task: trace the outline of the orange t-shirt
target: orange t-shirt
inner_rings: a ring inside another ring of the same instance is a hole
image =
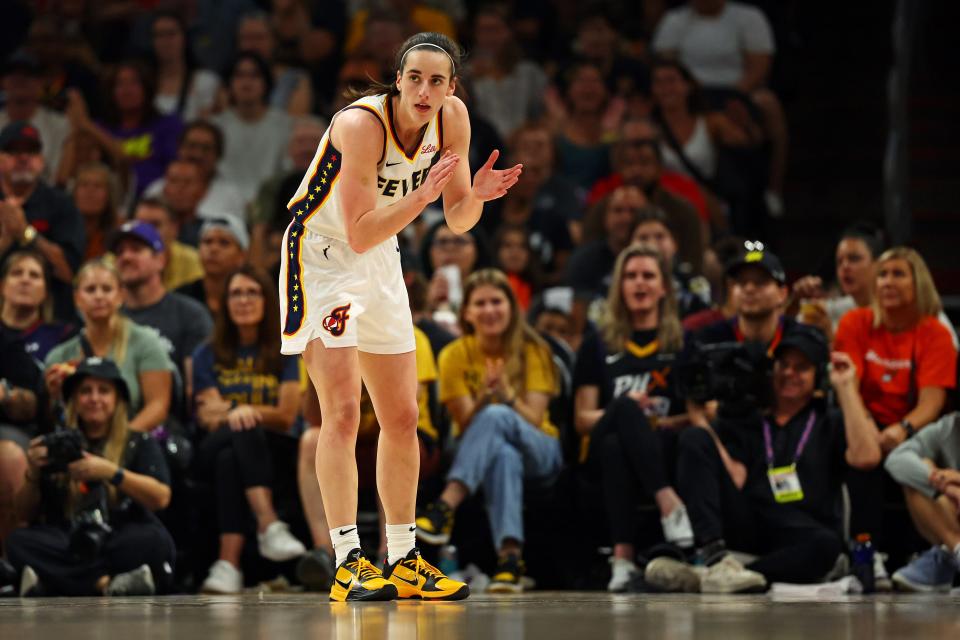
[[[925,387],[953,388],[956,383],[956,351],[949,332],[936,317],[925,317],[911,330],[893,333],[883,327],[873,327],[874,313],[869,307],[851,310],[841,318],[835,338],[834,349],[849,354],[857,368],[860,379],[860,392],[866,407],[881,427],[899,421],[915,407],[916,397],[911,398],[911,385],[914,393]]]

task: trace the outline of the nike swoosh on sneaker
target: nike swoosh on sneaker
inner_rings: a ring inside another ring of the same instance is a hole
[[[396,574],[392,576],[403,582],[411,585],[415,587],[419,585],[418,584],[419,580],[416,578],[413,580],[407,580]]]
[[[349,590],[351,583],[350,581],[345,582],[341,581],[337,578],[335,578],[335,582],[340,586],[345,589]]]
[[[357,529],[354,527],[346,530],[342,529],[339,530],[339,535],[345,535]]]

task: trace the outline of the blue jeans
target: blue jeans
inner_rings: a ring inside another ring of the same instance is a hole
[[[490,405],[478,412],[473,418],[469,427],[460,440],[459,447],[447,479],[461,482],[472,495],[479,488],[483,488],[494,542],[500,547],[505,539],[513,539],[523,543],[523,479],[546,480],[553,478],[562,468],[562,455],[559,440],[546,434],[530,424],[511,408],[501,405]]]

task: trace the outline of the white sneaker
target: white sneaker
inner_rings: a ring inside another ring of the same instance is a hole
[[[693,547],[694,541],[694,536],[691,523],[685,506],[680,505],[665,517],[661,518],[661,523],[665,540],[670,543],[682,548],[689,548]]]
[[[264,532],[257,535],[259,551],[263,557],[273,561],[280,562],[303,556],[306,552],[304,545],[289,532],[288,524],[278,520],[269,525]]]
[[[111,596],[149,596],[157,593],[151,570],[147,564],[144,564],[133,570],[114,576],[110,581],[106,590],[106,595]]]
[[[875,552],[873,557],[874,573],[874,589],[878,592],[891,592],[893,589],[893,584],[889,574],[885,566],[886,555],[879,552]]]
[[[608,592],[620,593],[626,591],[633,576],[640,572],[635,563],[628,559],[612,557],[609,560],[611,567],[611,577],[607,587]]]
[[[750,592],[762,592],[766,587],[766,580],[762,574],[747,569],[729,553],[720,561],[707,569],[701,581],[701,593],[726,594]]]
[[[24,566],[21,576],[20,588],[19,593],[20,597],[28,597],[40,595],[39,582],[39,577],[33,568],[29,566]]]
[[[243,576],[241,572],[230,563],[224,560],[217,560],[211,567],[207,577],[201,588],[201,593],[214,594],[232,594],[241,593],[243,586]]]
[[[703,571],[703,567],[697,567],[670,557],[662,556],[654,559],[645,566],[644,580],[647,584],[665,592],[698,593],[701,589],[701,583]]]

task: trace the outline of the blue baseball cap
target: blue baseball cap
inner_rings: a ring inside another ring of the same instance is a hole
[[[150,247],[154,252],[159,253],[164,251],[164,244],[157,230],[150,224],[146,222],[138,220],[130,220],[121,225],[111,238],[109,247],[111,251],[116,252],[116,248],[120,241],[126,238],[132,238]]]

